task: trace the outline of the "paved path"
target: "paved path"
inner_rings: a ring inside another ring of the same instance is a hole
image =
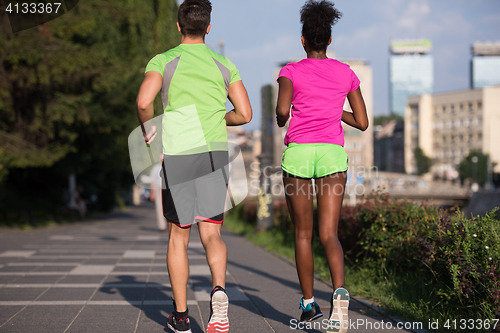
[[[168,315],[173,309],[170,298],[171,290],[165,263],[167,235],[156,230],[153,205],[129,208],[126,213],[109,215],[100,219],[80,223],[26,231],[0,230],[0,332],[35,332],[39,333],[76,332],[94,333],[107,332],[163,332]],[[226,287],[230,301],[230,332],[326,332],[322,329],[293,330],[290,326],[300,314],[298,303],[301,298],[295,268],[288,263],[257,247],[240,237],[225,231],[223,236],[227,244],[229,255]],[[204,332],[209,314],[210,273],[197,232],[192,230],[189,248],[190,268],[190,285],[188,289],[188,300],[193,332]],[[361,324],[348,332],[404,332],[399,329],[376,329],[389,321],[360,303],[353,300],[350,307],[350,320]],[[323,311],[328,315],[331,290],[325,283],[317,282],[315,286],[315,296]]]

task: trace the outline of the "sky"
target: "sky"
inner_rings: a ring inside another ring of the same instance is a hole
[[[374,112],[375,116],[389,114],[389,87],[388,78],[389,44],[392,39],[406,39],[425,38],[430,39],[433,45],[431,54],[434,60],[434,92],[443,92],[470,89],[470,75],[471,45],[476,41],[500,41],[500,0],[335,0],[335,5],[344,15],[332,29],[333,43],[328,49],[334,51],[337,59],[363,59],[373,68]],[[221,40],[225,41],[224,55],[230,59],[237,67],[248,92],[254,113],[254,118],[245,128],[251,130],[260,128],[261,118],[261,107],[260,90],[263,85],[275,82],[274,71],[279,64],[292,59],[304,58],[305,54],[300,41],[301,30],[300,9],[306,0],[212,0],[212,28],[205,42],[215,51],[219,51],[218,45]]]

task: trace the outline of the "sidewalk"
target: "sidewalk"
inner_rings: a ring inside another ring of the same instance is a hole
[[[0,230],[0,332],[35,332],[39,333],[72,332],[92,333],[109,332],[171,332],[165,328],[166,319],[172,310],[171,291],[165,262],[167,234],[157,232],[153,205],[147,204],[140,207],[129,208],[126,213],[110,215],[102,218],[80,223],[26,231]],[[242,238],[224,230],[223,236],[228,248],[228,268],[226,289],[230,300],[230,332],[325,332],[324,329],[293,329],[296,318],[300,316],[299,303],[301,295],[295,268],[288,263],[253,245]],[[211,283],[210,272],[196,228],[193,228],[188,252],[190,260],[190,284],[188,290],[188,301],[193,333],[204,332],[208,320]],[[359,325],[348,332],[409,332],[395,327],[396,323],[378,314],[359,302],[351,300],[349,319]],[[325,283],[317,282],[315,286],[315,296],[326,318],[332,290]],[[393,329],[386,329],[389,321]]]

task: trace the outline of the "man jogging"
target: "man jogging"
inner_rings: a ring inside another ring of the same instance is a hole
[[[205,36],[210,30],[211,3],[207,0],[186,0],[179,6],[177,27],[182,36],[180,45],[154,57],[147,65],[145,78],[140,88],[137,100],[137,112],[146,143],[152,142],[156,136],[155,128],[148,129],[146,123],[153,118],[153,101],[161,88],[164,114],[161,132],[164,158],[162,171],[163,183],[162,197],[163,213],[169,223],[169,240],[167,254],[167,264],[174,300],[174,311],[168,319],[168,327],[175,332],[191,332],[187,304],[187,285],[189,274],[187,250],[192,222],[197,224],[211,272],[213,284],[210,306],[212,310],[206,332],[228,332],[228,300],[225,290],[227,248],[221,237],[221,230],[228,179],[228,154],[226,126],[235,126],[247,123],[252,119],[252,111],[246,90],[235,66],[226,58],[210,50],[205,44]],[[226,114],[225,105],[228,97],[235,108]]]

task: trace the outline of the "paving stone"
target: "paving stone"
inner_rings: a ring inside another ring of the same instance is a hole
[[[41,267],[39,266],[6,266],[0,269],[0,273],[21,272],[29,272],[34,270],[38,267]]]
[[[0,253],[0,257],[25,257],[23,258],[29,257],[36,253],[36,251],[25,251],[19,250],[21,251],[7,251]]]
[[[124,259],[120,260],[120,264],[135,263],[145,263],[149,264],[152,262],[151,259],[152,258],[122,258]]]
[[[11,283],[21,278],[20,276],[16,276],[10,275],[12,276],[6,275],[4,276],[0,276],[0,285],[6,284],[7,283]]]
[[[138,301],[142,301],[144,297],[146,289],[146,285],[136,288],[131,288],[127,287],[125,288],[115,287],[109,288],[111,287],[103,287],[98,290],[92,298],[92,300],[100,301],[103,300],[109,301],[110,300]]]
[[[70,273],[73,269],[77,267],[77,266],[72,265],[70,266],[64,265],[66,266],[52,265],[45,265],[41,267],[39,267],[34,271],[39,272],[57,272],[61,274],[66,274]]]
[[[0,326],[4,324],[6,321],[17,313],[22,309],[25,307],[23,306],[0,306]]]
[[[35,283],[52,284],[60,280],[64,275],[55,275],[37,276],[27,275],[29,276],[24,276],[19,278],[15,280],[15,284],[31,284]]]
[[[162,236],[156,235],[139,235],[138,237],[137,235],[137,240],[140,241],[159,241],[161,237]]]
[[[103,281],[104,276],[100,275],[96,276],[88,275],[69,275],[57,282],[60,283],[99,283]]]
[[[150,271],[150,267],[148,266],[118,266],[113,269],[113,273],[121,272],[121,273],[125,274],[137,272],[148,272]]]
[[[133,306],[113,306],[91,305],[85,307],[75,321],[67,331],[69,333],[109,332],[133,332],[136,323],[140,312],[140,308]]]
[[[155,254],[155,251],[149,250],[129,250],[125,252],[123,256],[125,258],[154,258]]]
[[[16,288],[18,289],[10,288],[0,288],[0,300],[5,301],[33,301],[44,292],[48,288]]]
[[[4,326],[0,328],[0,332],[17,332],[21,333],[32,332],[41,332],[45,333],[62,332],[69,325],[71,321],[77,314],[81,307],[82,306],[73,306],[63,305],[46,307],[46,306],[33,305],[28,307],[10,321]]]
[[[109,265],[82,265],[73,269],[69,274],[74,275],[106,275],[112,271],[114,267],[115,266]]]
[[[83,300],[85,301],[90,299],[96,288],[52,288],[42,295],[37,301],[62,301],[69,300],[67,301],[78,300]]]
[[[90,259],[85,262],[85,265],[114,265],[119,261],[118,257],[117,259]]]
[[[163,264],[159,264],[162,266],[155,266],[152,268],[152,272],[162,272],[166,273],[168,272],[167,267],[165,263],[161,263]]]

